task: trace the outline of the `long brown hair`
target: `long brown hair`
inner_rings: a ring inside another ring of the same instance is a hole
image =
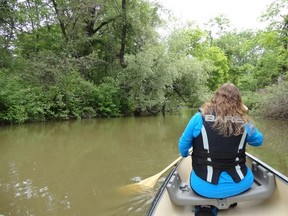
[[[244,132],[243,125],[250,120],[247,115],[247,109],[244,105],[242,101],[239,89],[235,85],[231,83],[226,83],[219,87],[216,91],[210,101],[205,103],[202,107],[202,112],[201,110],[203,116],[209,114],[215,115],[215,121],[212,127],[217,130],[218,133],[225,136],[239,135]],[[230,120],[234,118],[240,120],[235,122],[232,120]]]

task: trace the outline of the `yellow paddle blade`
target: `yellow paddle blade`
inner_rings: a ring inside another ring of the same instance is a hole
[[[130,195],[134,195],[142,193],[146,193],[152,190],[155,190],[153,189],[155,188],[151,187],[144,185],[143,185],[139,183],[141,182],[137,183],[126,185],[122,187],[121,186],[118,190],[118,194],[119,193],[123,195],[129,196]]]
[[[155,175],[150,177],[143,180],[138,183],[139,184],[144,185],[142,186],[153,188],[156,184],[159,178],[162,176],[163,172],[161,172]]]
[[[119,191],[122,194],[132,194],[145,192],[153,189],[156,183],[161,176],[161,173],[159,173],[155,175],[145,179],[137,183],[127,185],[120,188]]]
[[[146,192],[154,188],[155,185],[160,177],[168,170],[173,166],[179,162],[182,158],[183,157],[179,157],[160,172],[156,174],[137,183],[131,184],[121,187],[118,191],[122,194],[133,194]]]

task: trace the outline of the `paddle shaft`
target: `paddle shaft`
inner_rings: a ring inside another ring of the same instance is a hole
[[[176,164],[183,158],[181,156],[178,158],[170,164],[160,172],[152,176],[141,181],[136,184],[141,185],[145,187],[154,187],[159,178],[168,170]]]
[[[181,156],[179,157],[164,169],[156,175],[160,175],[160,176],[168,170],[173,166],[179,162],[183,157]],[[192,149],[189,150],[189,156],[192,152]]]
[[[172,167],[180,161],[183,157],[181,156],[179,157],[164,169],[160,172],[159,171],[158,175],[162,175],[163,174]]]

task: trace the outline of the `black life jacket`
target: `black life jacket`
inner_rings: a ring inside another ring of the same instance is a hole
[[[203,126],[199,135],[193,141],[193,148],[192,157],[193,169],[197,175],[201,178],[206,181],[214,184],[218,184],[219,177],[222,172],[225,171],[230,174],[234,182],[239,182],[246,176],[247,172],[247,168],[245,164],[246,160],[245,154],[246,146],[246,136],[247,138],[246,130],[241,134],[237,136],[233,136],[227,137],[218,134],[212,127],[215,117],[212,115],[205,115],[205,118],[203,118]]]

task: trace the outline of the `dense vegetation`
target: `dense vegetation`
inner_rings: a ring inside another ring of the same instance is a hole
[[[288,83],[287,79],[288,55],[288,27],[287,0],[275,0],[261,18],[270,24],[265,30],[244,30],[239,32],[231,27],[228,19],[223,16],[212,18],[205,29],[191,25],[176,29],[167,36],[160,35],[158,29],[168,24],[159,15],[162,9],[161,5],[143,0],[97,0],[24,0],[1,0],[0,8],[0,123],[21,123],[31,121],[43,121],[61,119],[104,117],[113,117],[125,115],[155,114],[174,110],[183,105],[197,107],[223,82],[233,82],[241,89],[246,105],[252,110],[266,117],[288,119]]]

